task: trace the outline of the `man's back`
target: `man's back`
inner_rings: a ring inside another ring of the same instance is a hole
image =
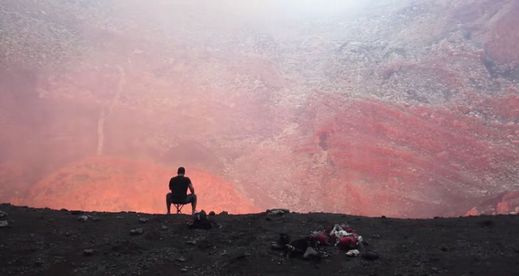
[[[182,202],[186,200],[187,192],[187,190],[191,181],[189,178],[182,175],[178,175],[172,178],[171,178],[169,183],[169,187],[173,194],[173,201],[178,202]]]

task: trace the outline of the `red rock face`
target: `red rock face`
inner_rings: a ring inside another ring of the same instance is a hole
[[[326,151],[328,160],[337,169],[331,181],[350,195],[343,203],[334,190],[338,188],[329,184],[329,199],[324,201],[339,201],[334,205],[344,208],[352,208],[349,203],[356,202],[356,211],[368,215],[386,213],[396,216],[417,216],[421,214],[447,213],[451,210],[463,210],[465,204],[478,197],[484,187],[497,187],[501,184],[495,176],[508,175],[516,161],[519,148],[511,139],[519,129],[514,125],[498,124],[490,125],[481,120],[469,117],[443,107],[439,108],[407,107],[372,101],[357,101],[342,103],[337,99],[325,106],[343,105],[333,109],[340,110],[325,122],[320,122],[315,132],[316,141],[307,152],[314,153]],[[512,184],[514,179],[507,179]],[[505,104],[505,98],[501,104]]]
[[[401,217],[432,216],[436,214],[458,214],[467,210],[476,202],[491,197],[497,190],[506,190],[504,183],[514,184],[515,179],[509,175],[515,170],[519,148],[514,139],[519,130],[516,124],[500,123],[488,124],[485,120],[467,115],[457,108],[404,106],[370,100],[352,100],[342,97],[318,94],[312,98],[300,118],[300,130],[284,137],[282,148],[265,146],[240,160],[241,165],[237,165],[240,172],[248,172],[240,180],[262,188],[272,197],[282,196],[286,205],[306,211],[323,210],[370,215],[384,214]],[[492,106],[513,102],[517,97],[496,101]],[[272,167],[264,168],[260,165],[261,160],[270,160]],[[274,206],[277,202],[269,200],[268,196],[259,201]],[[256,180],[247,179],[247,175],[256,173]],[[487,102],[481,102],[482,109]]]
[[[163,212],[167,182],[178,166],[186,166],[200,196],[200,209],[241,213],[282,206],[299,211],[325,211],[377,216],[415,217],[514,212],[517,202],[502,195],[519,191],[519,88],[516,1],[401,2],[387,0],[326,13],[292,10],[274,4],[251,10],[239,2],[224,9],[211,4],[201,6],[190,3],[126,1],[53,4],[7,1],[0,10],[3,31],[0,56],[0,200],[35,206],[94,210]]]

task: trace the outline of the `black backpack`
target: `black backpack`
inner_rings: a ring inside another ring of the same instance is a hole
[[[211,229],[212,225],[211,222],[208,218],[206,213],[202,210],[203,211],[194,214],[193,217],[193,222],[190,226],[191,229]]]

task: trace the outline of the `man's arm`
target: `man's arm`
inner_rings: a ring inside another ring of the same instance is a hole
[[[172,193],[173,191],[173,178],[171,178],[169,182],[169,188]]]
[[[192,183],[190,181],[188,187],[191,193],[191,194],[195,194],[194,188]]]

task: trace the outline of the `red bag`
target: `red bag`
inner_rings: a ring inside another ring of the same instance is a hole
[[[355,236],[351,235],[353,236],[347,236],[340,238],[338,243],[337,246],[341,249],[345,250],[356,249],[358,244],[358,240]]]

